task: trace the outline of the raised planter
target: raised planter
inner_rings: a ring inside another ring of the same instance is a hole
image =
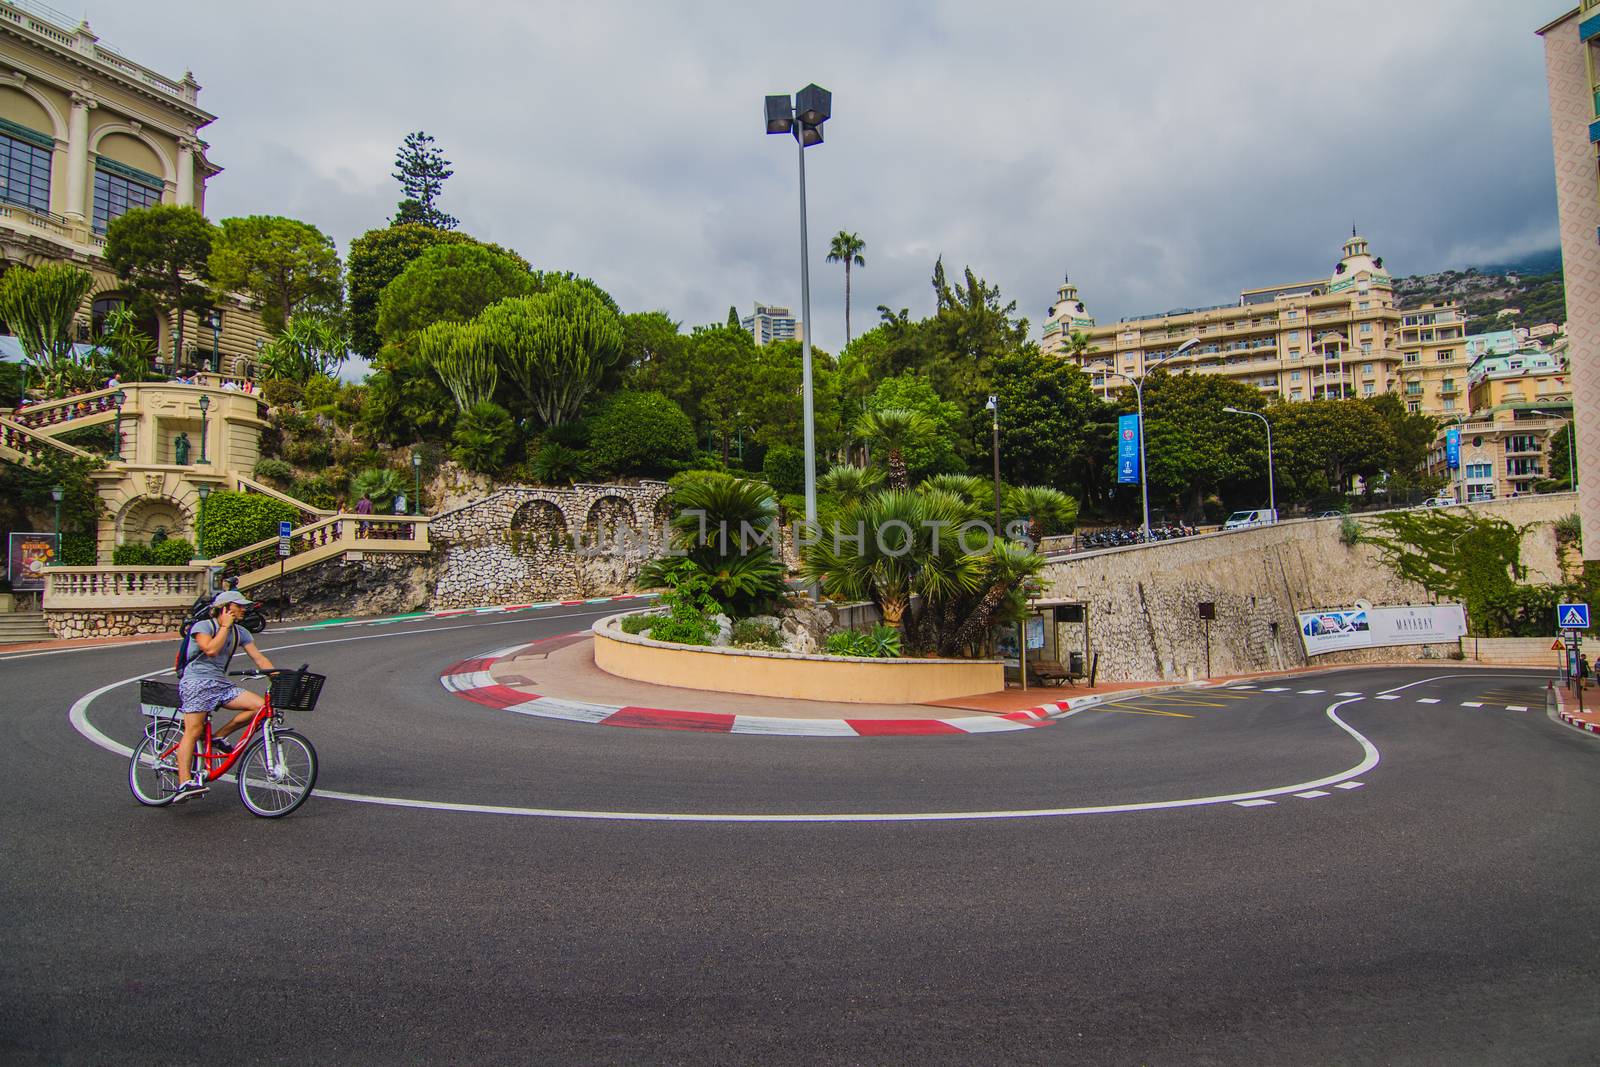
[[[850,703],[913,704],[993,692],[1004,689],[1004,665],[998,660],[917,659],[911,658],[877,659],[678,645],[624,633],[617,624],[625,613],[598,620],[593,626],[595,665],[614,675],[640,681],[686,688],[763,696]]]

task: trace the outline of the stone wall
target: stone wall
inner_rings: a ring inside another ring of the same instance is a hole
[[[418,610],[428,605],[438,565],[437,555],[349,552],[286,574],[281,585],[277,579],[268,580],[248,590],[262,605],[270,620],[282,617],[299,619],[392,614]]]
[[[429,528],[437,559],[429,605],[439,608],[609,595],[629,591],[643,564],[655,554],[647,545],[660,541],[668,489],[666,482],[647,482],[637,485],[579,485],[569,488],[507,487],[471,504],[434,517]]]
[[[1295,613],[1321,607],[1348,607],[1360,599],[1378,606],[1430,602],[1422,587],[1399,580],[1368,545],[1345,546],[1340,539],[1341,518],[1296,520],[1261,529],[1208,535],[1057,559],[1045,568],[1043,602],[1086,604],[1089,650],[1099,654],[1099,678],[1107,680],[1177,679],[1206,676],[1204,624],[1198,620],[1198,602],[1215,602],[1217,618],[1209,625],[1212,676],[1294,668],[1312,662],[1318,665],[1443,657],[1456,653],[1456,645],[1395,647],[1324,654],[1308,662],[1299,638]],[[1574,493],[1488,502],[1473,509],[1530,527],[1524,537],[1523,557],[1532,583],[1561,581],[1553,522],[1575,510]],[[1057,648],[1083,648],[1082,626],[1057,624]]]
[[[99,638],[132,636],[176,632],[182,625],[188,613],[185,608],[116,609],[93,608],[89,609],[57,609],[44,611],[45,623],[58,638]]]

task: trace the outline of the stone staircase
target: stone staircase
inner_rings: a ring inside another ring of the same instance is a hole
[[[16,612],[12,613],[0,613],[0,645],[19,644],[55,640],[55,635],[46,626],[42,612]]]

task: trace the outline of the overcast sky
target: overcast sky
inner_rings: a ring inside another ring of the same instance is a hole
[[[262,4],[103,0],[86,11],[103,42],[172,77],[192,68],[217,121],[201,133],[224,172],[208,186],[208,215],[283,214],[314,222],[346,249],[351,239],[391,216],[400,191],[390,176],[395,148],[410,129],[432,132],[456,167],[441,202],[471,234],[515,248],[539,268],[576,270],[607,287],[625,310],[663,309],[690,327],[762,301],[799,306],[796,155],[792,140],[763,135],[761,97],[817,82],[835,94],[825,145],[807,151],[815,342],[835,352],[844,341],[842,268],[824,263],[829,237],[844,228],[864,238],[867,266],[853,273],[855,333],[877,321],[876,305],[931,312],[930,267],[941,252],[952,275],[968,264],[1002,289],[1037,329],[1065,271],[1097,319],[1229,301],[1243,288],[1328,275],[1353,220],[1397,275],[1501,260],[1558,243],[1548,112],[1539,26],[1565,9],[1560,2],[1123,2],[691,3],[278,2]]]

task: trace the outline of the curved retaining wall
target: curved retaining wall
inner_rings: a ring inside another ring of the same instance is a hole
[[[640,681],[710,691],[835,702],[910,704],[995,692],[1004,688],[1003,664],[996,660],[872,659],[676,645],[624,633],[615,624],[622,614],[601,619],[593,625],[595,665],[614,675]]]

